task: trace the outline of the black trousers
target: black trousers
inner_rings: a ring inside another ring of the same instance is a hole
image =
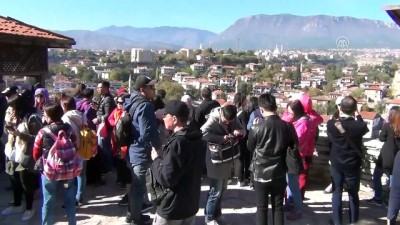
[[[265,183],[254,181],[254,185],[256,200],[257,211],[256,214],[256,225],[268,225],[268,210],[269,196],[271,199],[272,213],[273,219],[272,217],[273,225],[284,225],[284,219],[283,204],[284,194],[286,186],[286,182],[285,177],[281,177],[283,178],[276,179],[269,182]]]
[[[26,210],[31,210],[32,208],[34,197],[34,193],[38,184],[39,180],[38,176],[40,175],[37,173],[35,173],[28,170],[24,170],[22,171],[15,171],[13,175],[10,176],[13,193],[14,201],[14,206],[19,207],[17,206],[21,206],[22,200],[22,195],[26,196],[25,197],[26,205]]]
[[[246,143],[247,143],[247,138],[240,140],[240,146],[239,144],[240,152],[240,160],[241,162],[240,167],[240,171],[238,175],[238,178],[241,183],[244,179],[249,179],[250,181],[250,172],[249,168],[251,161],[252,156],[250,151],[248,151]]]
[[[121,182],[123,184],[130,184],[131,182],[131,171],[128,167],[127,164],[126,159],[121,159],[117,158],[116,161],[117,177],[117,181]]]

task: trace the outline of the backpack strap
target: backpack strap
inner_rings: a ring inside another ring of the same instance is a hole
[[[57,136],[49,129],[51,128],[45,127],[44,126],[43,131],[47,134],[55,141],[57,140]]]
[[[129,109],[128,113],[130,114],[133,119],[133,116],[136,109],[141,103],[146,102],[148,101],[143,98],[140,98],[140,99],[134,102]]]

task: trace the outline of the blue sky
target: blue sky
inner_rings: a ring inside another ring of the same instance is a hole
[[[366,18],[387,21],[392,21],[382,8],[385,5],[400,4],[400,0],[66,0],[62,1],[56,0],[0,0],[0,16],[9,16],[22,21],[42,28],[56,30],[66,30],[79,29],[94,30],[111,25],[122,26],[145,27],[170,26],[199,28],[216,32],[222,32],[237,20],[247,16],[259,14],[273,14],[288,13],[298,15],[317,15],[352,16],[358,18]]]

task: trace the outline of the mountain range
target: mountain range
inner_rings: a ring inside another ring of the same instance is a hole
[[[197,48],[201,45],[205,48],[210,47],[217,49],[238,49],[243,50],[270,49],[282,44],[284,49],[319,48],[325,49],[338,47],[336,41],[338,37],[347,37],[349,48],[400,48],[400,28],[394,23],[349,17],[337,17],[324,15],[308,16],[299,16],[288,14],[280,14],[278,15],[257,15],[245,17],[240,19],[220,33],[192,28],[172,27],[138,28],[127,26],[120,27],[114,26],[105,27],[94,31],[82,30],[54,31],[73,38],[78,43],[73,48],[84,49],[127,49],[131,48],[162,49]]]

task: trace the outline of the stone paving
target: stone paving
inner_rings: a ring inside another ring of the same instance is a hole
[[[78,225],[103,225],[107,224],[118,225],[126,225],[125,220],[126,207],[122,207],[117,204],[124,192],[115,183],[115,172],[106,176],[107,185],[98,187],[88,186],[86,199],[89,203],[81,207],[77,210]],[[255,224],[254,192],[248,188],[241,188],[237,186],[229,186],[227,191],[223,199],[223,213],[228,220],[233,225],[250,225]],[[306,193],[305,210],[301,219],[294,221],[285,220],[285,225],[312,225],[327,224],[331,213],[331,195],[323,194],[322,190],[315,190],[312,189]],[[371,190],[364,188],[360,192],[361,205],[360,210],[360,218],[362,219],[359,224],[385,224],[386,207],[382,207],[368,205],[365,200],[369,198],[371,194]],[[37,212],[33,219],[27,222],[21,222],[21,214],[17,214],[6,216],[0,216],[0,225],[40,225],[41,197],[34,201],[34,208]],[[7,175],[3,172],[0,176],[0,210],[8,207],[8,203],[12,200],[12,192],[4,189],[9,184]],[[202,185],[201,206],[196,218],[196,225],[204,225],[204,206],[208,188],[206,184]],[[60,225],[67,224],[63,209],[61,207],[62,203],[60,199],[57,205],[56,217],[58,222],[55,224]],[[347,210],[343,210],[344,225],[347,221]],[[347,194],[342,197],[347,201]],[[153,218],[154,212],[148,214]],[[346,201],[343,206],[348,206]]]

